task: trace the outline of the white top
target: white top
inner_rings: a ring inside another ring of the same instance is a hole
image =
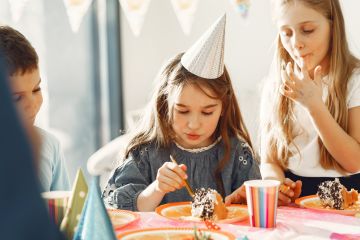
[[[308,113],[302,106],[295,104],[294,109],[294,113],[300,124],[308,134],[304,133],[294,138],[294,142],[300,151],[301,155],[301,160],[298,152],[294,145],[290,144],[289,148],[294,154],[294,156],[289,158],[289,164],[288,169],[293,173],[300,176],[309,177],[341,177],[342,175],[335,170],[326,170],[321,167],[320,162],[320,150],[318,142],[318,133]],[[347,109],[360,106],[360,69],[357,69],[348,82],[347,97],[346,101],[347,103]],[[272,96],[270,96],[270,91],[265,91],[271,88],[266,88],[262,97],[261,106],[260,119],[267,119],[271,113]],[[323,101],[325,101],[328,95],[328,76],[323,79]],[[293,137],[301,131],[301,127],[297,126],[292,133]]]

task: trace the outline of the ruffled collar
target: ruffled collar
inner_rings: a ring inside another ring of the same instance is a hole
[[[188,149],[183,147],[175,141],[174,141],[177,147],[182,150],[192,153],[200,153],[210,149],[216,145],[221,139],[221,135],[215,142],[210,145],[206,147],[204,147],[193,149]]]

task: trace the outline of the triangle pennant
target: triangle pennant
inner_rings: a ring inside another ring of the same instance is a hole
[[[103,240],[116,240],[115,232],[108,213],[105,207],[101,197],[99,188],[98,183],[94,176],[90,186],[90,187],[81,216],[81,218],[79,222],[73,240],[86,240],[90,239]]]
[[[29,3],[29,0],[9,0],[11,12],[13,21],[16,22],[18,22],[23,12],[24,7]]]
[[[250,0],[230,0],[230,2],[238,16],[240,17],[243,23],[247,23],[248,15],[249,11],[249,7],[251,6]]]
[[[189,35],[191,31],[192,26],[199,1],[200,0],[171,0],[173,7],[185,35]]]
[[[76,230],[76,228],[80,219],[83,208],[88,191],[88,186],[81,170],[81,168],[79,168],[77,173],[72,191],[72,194],[63,220],[60,226],[60,230],[68,240],[72,240]]]
[[[128,21],[132,31],[135,36],[139,36],[144,22],[145,16],[147,12],[149,4],[150,4],[150,0],[119,0],[122,8]]]
[[[93,0],[64,0],[64,1],[69,19],[72,31],[75,33],[79,30],[82,20],[88,9],[92,1]]]

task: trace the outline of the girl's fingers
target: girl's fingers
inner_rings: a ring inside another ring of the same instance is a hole
[[[187,175],[180,166],[176,164],[171,162],[168,162],[164,164],[167,168],[176,173],[177,175],[183,179],[187,179],[188,177]],[[183,165],[181,166],[186,166],[184,165]]]
[[[280,88],[280,93],[286,97],[287,97],[294,100],[296,98],[296,94],[295,93],[291,91],[285,90],[285,85],[282,84]]]
[[[184,185],[183,181],[179,182],[173,178],[175,176],[161,175],[160,175],[158,179],[159,182],[170,186],[176,189],[181,189]]]
[[[292,68],[292,64],[289,62],[286,67],[286,70],[287,74],[291,80],[295,83],[300,80],[296,75],[293,70]]]
[[[287,178],[285,178],[283,182],[284,184],[291,187],[291,188],[295,188],[296,186],[296,185],[291,179]]]
[[[173,192],[177,189],[176,188],[167,184],[163,182],[162,183],[162,187],[163,191],[168,192]]]
[[[177,183],[178,184],[172,183],[171,185],[168,181],[168,184],[173,186],[179,189],[185,184],[183,180],[178,174],[178,173],[173,170],[174,169],[178,168],[182,173],[183,171],[180,167],[173,163],[167,162],[158,170],[158,176],[165,176],[173,181]],[[173,166],[174,165],[176,166]]]
[[[300,58],[301,65],[301,69],[303,76],[304,79],[309,79],[309,75],[307,67],[306,58]]]
[[[322,86],[321,70],[321,66],[317,66],[314,71],[314,81],[316,85],[321,86]]]
[[[302,183],[299,179],[295,184],[296,184],[296,186],[293,190],[294,192],[294,196],[292,198],[293,200],[297,199],[300,195],[302,190]]]
[[[283,83],[287,86],[292,90],[294,91],[295,87],[296,88],[294,83],[289,79],[288,75],[287,75],[285,70],[283,70],[282,73],[282,79]]]
[[[278,200],[280,200],[285,203],[286,203],[286,205],[290,203],[291,203],[291,199],[285,195],[279,192],[278,195]]]
[[[225,205],[230,205],[232,203],[241,203],[245,201],[246,201],[246,192],[245,185],[242,185],[241,187],[236,190],[231,194],[225,198]]]
[[[278,206],[284,206],[288,205],[288,204],[282,201],[283,200],[278,200]]]
[[[179,165],[179,166],[185,173],[187,170],[187,169],[186,165],[182,164]]]
[[[225,205],[228,206],[232,204],[230,203],[235,203],[237,199],[239,199],[239,197],[237,195],[236,191],[234,192],[225,198]]]
[[[230,195],[225,198],[225,205],[228,206],[232,204],[230,203],[241,203],[245,201],[245,200],[243,196],[242,197],[240,193],[235,191],[236,192],[234,192]]]

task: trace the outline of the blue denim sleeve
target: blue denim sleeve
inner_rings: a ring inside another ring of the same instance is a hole
[[[125,162],[118,167],[114,172],[109,179],[108,183],[103,192],[102,197],[105,204],[106,205],[112,208],[123,209],[125,210],[138,211],[137,206],[137,196],[151,183],[150,168],[147,151],[141,150],[141,146],[137,149],[132,151],[129,155]]]
[[[240,150],[237,150],[235,156],[235,160],[237,163],[238,168],[237,169],[237,173],[234,181],[233,182],[232,188],[232,192],[242,186],[245,181],[252,180],[261,179],[261,175],[259,166],[257,161],[250,147],[247,143],[241,143],[240,147]]]

